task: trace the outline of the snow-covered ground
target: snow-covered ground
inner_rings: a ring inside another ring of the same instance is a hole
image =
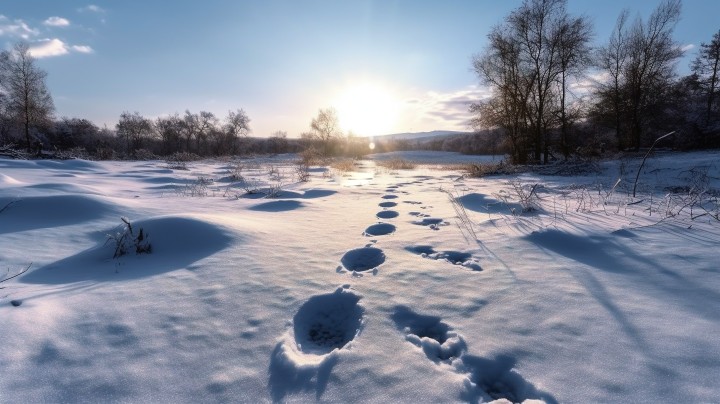
[[[29,272],[0,284],[0,402],[379,402],[469,402],[541,400],[551,402],[717,402],[720,392],[720,224],[716,219],[720,152],[657,155],[646,162],[635,199],[630,194],[640,158],[601,163],[601,172],[566,177],[525,174],[515,177],[464,178],[458,172],[419,167],[406,171],[390,171],[363,160],[355,172],[346,174],[320,167],[311,168],[311,182],[295,182],[290,158],[244,162],[210,161],[188,164],[188,170],[171,169],[161,162],[20,161],[0,159],[0,280],[30,266]],[[122,234],[121,217],[127,217],[136,236],[141,228],[152,253],[136,255],[131,245],[127,254],[113,260],[117,244],[107,236]],[[277,198],[246,194],[237,177],[243,175],[249,189],[275,188]]]

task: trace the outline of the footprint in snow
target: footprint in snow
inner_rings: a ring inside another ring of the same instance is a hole
[[[292,328],[276,346],[270,359],[268,387],[274,401],[281,401],[290,394],[315,391],[315,399],[319,400],[326,389],[332,370],[338,359],[337,350],[344,349],[360,332],[363,324],[364,310],[358,303],[361,297],[347,290],[349,285],[345,285],[333,293],[314,296],[307,300],[299,309],[293,318]]]
[[[384,263],[386,257],[384,253],[381,249],[373,247],[364,247],[351,250],[345,253],[341,260],[342,265],[348,270],[351,271],[360,272],[372,270]]]
[[[370,226],[364,231],[363,235],[368,236],[378,236],[391,234],[395,232],[396,228],[394,225],[387,223],[377,223]]]
[[[293,319],[293,333],[297,347],[301,352],[306,353],[320,355],[326,354],[336,349],[340,349],[353,340],[360,330],[363,317],[363,309],[358,304],[360,297],[340,287],[336,292],[312,297],[300,307]]]
[[[382,199],[397,199],[398,197],[398,196],[393,194],[390,194],[382,196]]]
[[[407,341],[422,349],[426,356],[435,363],[450,364],[455,372],[467,375],[464,385],[465,389],[459,398],[468,402],[489,402],[495,400],[507,400],[507,402],[518,403],[527,400],[541,400],[549,404],[557,403],[556,399],[550,394],[537,388],[525,379],[514,369],[516,361],[511,355],[499,355],[492,359],[466,354],[467,346],[463,338],[447,324],[441,321],[440,317],[418,314],[406,306],[396,306],[391,318],[399,329],[405,333]]]
[[[406,247],[406,250],[419,255],[425,258],[437,260],[444,260],[452,264],[464,267],[476,271],[482,271],[482,268],[476,260],[472,258],[472,254],[466,252],[452,251],[446,251],[436,252],[431,246],[423,245],[414,246]]]
[[[549,404],[554,404],[558,402],[550,393],[540,390],[520,375],[515,368],[516,359],[509,355],[501,354],[492,359],[471,355],[465,355],[461,358],[461,362],[458,366],[458,371],[469,374],[465,382],[465,390],[461,395],[461,399],[470,402],[488,402],[496,400],[507,400],[502,402],[520,403],[529,400],[537,400]]]
[[[413,211],[409,212],[409,215],[419,217],[429,217],[429,215],[421,212],[416,211]]]
[[[439,227],[448,225],[449,223],[440,218],[425,217],[418,221],[411,222],[416,225],[425,226],[429,227],[433,230],[439,230]]]
[[[381,211],[376,214],[376,217],[382,219],[390,219],[395,218],[399,216],[399,214],[397,211],[389,210],[383,210],[385,211]]]
[[[397,206],[397,203],[395,202],[389,201],[387,202],[382,202],[378,204],[380,207],[384,208],[388,208]]]
[[[417,205],[418,204],[422,204],[422,202],[416,201],[404,201],[404,203]]]
[[[426,356],[435,363],[450,363],[455,359],[461,356],[467,349],[464,339],[457,333],[452,331],[451,327],[441,321],[440,317],[417,314],[409,308],[401,305],[402,306],[396,306],[391,318],[399,329],[404,332],[406,336],[406,340],[422,349]]]

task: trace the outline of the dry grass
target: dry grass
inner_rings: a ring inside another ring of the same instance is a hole
[[[468,176],[478,178],[490,175],[497,175],[516,174],[522,171],[522,167],[514,166],[503,161],[496,163],[487,163],[469,164],[465,165],[464,169],[468,174]]]
[[[416,168],[417,164],[413,162],[401,158],[398,158],[385,161],[376,161],[376,165],[387,169],[394,170],[410,170]]]
[[[330,165],[330,167],[341,172],[350,172],[355,170],[356,166],[355,161],[351,159],[340,159],[342,160],[337,160],[333,161]]]

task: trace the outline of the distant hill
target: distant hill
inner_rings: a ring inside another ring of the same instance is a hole
[[[431,138],[444,137],[459,135],[471,134],[472,132],[453,131],[441,130],[434,130],[436,131],[422,132],[417,132],[399,133],[377,136],[373,139],[380,140],[430,140]]]

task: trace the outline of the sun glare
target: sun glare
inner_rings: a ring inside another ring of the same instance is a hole
[[[341,126],[344,131],[353,133],[359,136],[373,136],[391,133],[398,117],[398,102],[389,90],[372,83],[356,83],[349,86],[342,92],[335,105]]]

